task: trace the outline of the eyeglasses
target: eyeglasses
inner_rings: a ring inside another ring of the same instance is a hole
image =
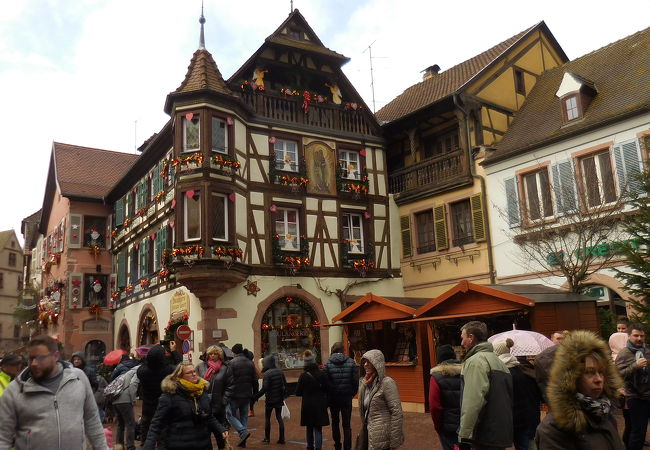
[[[35,357],[30,356],[29,355],[28,360],[30,364],[35,361],[38,364],[42,363],[45,359],[55,354],[55,352],[51,352],[53,353],[48,353],[43,355],[33,356]]]

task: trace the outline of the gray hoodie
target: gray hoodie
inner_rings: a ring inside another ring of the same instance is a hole
[[[23,371],[6,389],[0,401],[0,450],[7,450],[12,447],[19,449],[77,450],[86,448],[87,437],[95,450],[107,450],[106,438],[99,418],[97,406],[88,380],[81,370],[72,367],[67,363],[63,363],[63,375],[56,394],[34,381],[28,368]]]

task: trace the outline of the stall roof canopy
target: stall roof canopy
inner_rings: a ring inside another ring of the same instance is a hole
[[[490,313],[507,309],[522,309],[534,306],[535,302],[531,298],[499,289],[494,286],[481,285],[462,280],[458,284],[421,307],[415,313],[416,318],[424,316],[447,316],[451,315],[460,317],[464,316],[473,316]]]
[[[332,318],[332,323],[339,321],[348,323],[353,322],[363,322],[407,318],[413,317],[415,309],[398,302],[375,295],[371,293],[367,293],[340,313]]]
[[[431,297],[396,297],[386,296],[382,298],[416,309],[422,306],[431,300]],[[347,295],[345,301],[348,306],[355,303],[365,296],[361,296]]]
[[[510,284],[506,285],[485,285],[490,288],[524,296],[532,299],[537,303],[572,302],[596,301],[596,298],[585,295],[574,293],[559,289],[557,289],[540,284]]]

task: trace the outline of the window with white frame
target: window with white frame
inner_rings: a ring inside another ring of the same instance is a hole
[[[299,213],[297,209],[278,208],[275,229],[278,239],[279,247],[283,250],[296,251],[300,250],[299,221]]]
[[[226,195],[218,193],[213,193],[212,197],[214,220],[212,234],[213,240],[220,241],[228,241],[228,199]]]
[[[591,208],[615,202],[617,197],[611,158],[609,149],[601,152],[595,153],[581,158],[580,163],[582,171],[582,179],[585,196],[585,200],[588,207]]]
[[[212,151],[224,154],[228,154],[228,131],[226,121],[216,117],[212,117],[212,138],[211,147]]]
[[[182,148],[184,152],[197,151],[200,149],[200,122],[198,114],[188,114],[188,116],[182,118],[183,134],[183,143]]]
[[[564,99],[565,111],[567,122],[573,120],[579,117],[579,112],[577,100],[577,96],[576,95]]]
[[[188,241],[195,240],[200,240],[201,236],[201,210],[200,191],[194,191],[192,196],[189,196],[185,191],[184,196],[184,240]]]
[[[341,173],[344,178],[351,179],[359,180],[361,168],[360,167],[360,157],[359,152],[355,151],[347,150],[339,150],[339,166],[341,170]]]
[[[298,172],[298,147],[297,142],[288,140],[278,139],[274,145],[274,150],[276,158],[276,168],[277,170]]]
[[[531,221],[536,221],[554,216],[552,197],[548,171],[545,167],[544,169],[529,173],[522,176],[523,186],[525,194],[527,218]]]
[[[346,213],[342,215],[342,231],[343,238],[347,243],[349,253],[363,253],[365,248],[364,244],[363,227],[363,223],[361,214],[351,213]]]

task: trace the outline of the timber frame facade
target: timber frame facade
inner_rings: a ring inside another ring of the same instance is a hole
[[[566,56],[543,21],[478,55],[443,72],[435,65],[426,69],[423,81],[411,87],[376,113],[387,141],[387,159],[389,170],[389,189],[399,207],[402,252],[401,265],[407,295],[435,297],[463,279],[485,284],[494,282],[494,270],[486,206],[487,202],[483,172],[479,163],[485,158],[485,148],[498,142],[506,132],[516,113],[542,73],[567,61]]]
[[[169,94],[164,108],[171,120],[142,146],[140,158],[106,198],[115,209],[113,250],[116,276],[112,307],[115,311],[116,347],[126,348],[156,342],[169,332],[171,322],[186,321],[194,331],[195,352],[220,341],[240,342],[260,356],[269,350],[268,332],[297,326],[293,323],[266,321],[277,302],[300,303],[305,311],[299,325],[307,348],[329,348],[330,335],[337,340],[341,331],[318,327],[341,310],[342,297],[359,284],[374,283],[373,287],[399,296],[403,293],[391,222],[398,220],[389,200],[386,163],[380,126],[339,67],[349,59],[325,47],[297,9],[293,12],[227,82],[202,42],[193,56],[185,78],[177,90]],[[180,310],[174,302],[184,296],[188,299]],[[160,326],[169,319],[167,330]]]

